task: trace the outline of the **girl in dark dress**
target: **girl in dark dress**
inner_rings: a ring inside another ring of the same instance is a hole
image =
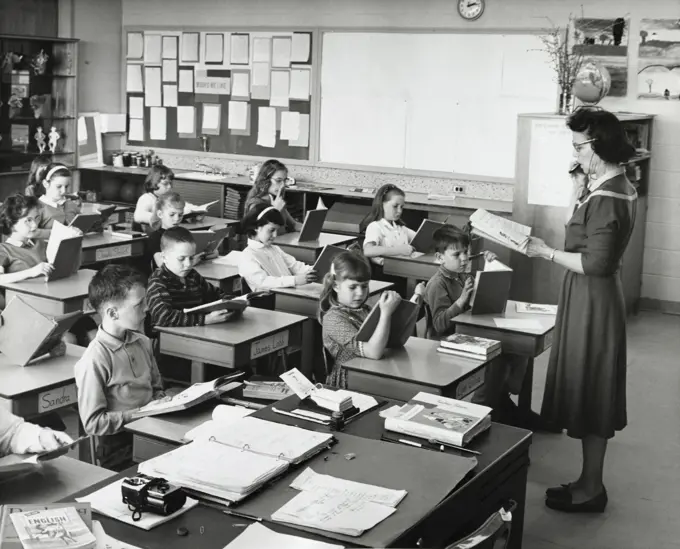
[[[634,156],[635,150],[627,141],[622,125],[613,114],[602,110],[580,109],[569,118],[567,124],[572,131],[575,161],[572,170],[576,200],[567,223],[564,251],[549,248],[540,238],[531,237],[527,255],[553,261],[567,269],[560,292],[554,342],[551,351],[542,410],[543,417],[566,429],[569,436],[582,441],[583,462],[581,476],[574,482],[546,490],[546,506],[568,512],[602,512],[607,504],[607,493],[603,484],[604,461],[608,439],[626,426],[626,312],[619,272],[620,263],[634,226],[637,200],[636,191],[626,178],[622,164]]]

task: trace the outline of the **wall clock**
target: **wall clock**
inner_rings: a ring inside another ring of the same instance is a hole
[[[484,12],[485,6],[485,0],[458,0],[458,4],[457,6],[459,14],[462,18],[468,21],[473,21],[479,19]]]

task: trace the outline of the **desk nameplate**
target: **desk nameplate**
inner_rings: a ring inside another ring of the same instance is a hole
[[[287,347],[289,340],[289,330],[284,330],[255,341],[251,344],[251,349],[250,356],[251,360],[270,354]]]
[[[132,243],[116,245],[97,249],[95,252],[95,262],[104,261],[132,256]]]
[[[37,412],[41,414],[71,405],[77,404],[77,395],[76,384],[74,383],[62,387],[51,389],[38,394],[37,405]]]

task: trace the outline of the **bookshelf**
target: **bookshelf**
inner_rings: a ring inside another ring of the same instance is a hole
[[[0,62],[1,66],[0,95],[0,175],[26,173],[35,157],[40,155],[36,134],[39,126],[43,130],[46,148],[44,154],[70,167],[77,166],[78,130],[77,89],[78,39],[67,39],[0,34]],[[49,136],[53,126],[59,136],[55,152],[49,150]],[[36,62],[42,51],[46,56],[42,63]]]

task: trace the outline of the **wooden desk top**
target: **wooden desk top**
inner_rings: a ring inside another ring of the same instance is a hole
[[[112,246],[125,245],[134,242],[147,239],[146,235],[141,236],[129,239],[119,238],[113,236],[109,233],[105,232],[104,233],[87,235],[83,238],[82,244],[83,250],[95,249],[108,246]]]
[[[453,321],[460,324],[478,327],[490,328],[501,331],[541,336],[554,329],[556,316],[552,315],[530,313],[518,313],[516,310],[516,301],[508,300],[506,307],[506,312],[501,315],[473,315],[468,312],[462,314],[454,317]],[[540,324],[541,328],[521,327],[500,327],[495,324],[494,319],[517,319],[534,320]]]
[[[212,261],[204,261],[195,266],[194,269],[203,277],[208,280],[220,280],[218,281],[227,280],[239,276],[237,267],[214,262]]]
[[[356,240],[356,237],[344,235],[327,233],[322,232],[317,240],[311,241],[304,241],[300,242],[298,239],[300,234],[299,232],[292,232],[278,236],[274,242],[277,245],[292,246],[308,249],[320,249],[328,245],[341,246]]]
[[[248,307],[243,313],[242,317],[236,320],[214,325],[190,327],[155,327],[158,332],[176,335],[221,345],[234,346],[254,341],[271,334],[306,321],[306,317],[282,312]]]
[[[0,285],[6,289],[46,299],[58,301],[63,301],[75,298],[87,297],[89,284],[96,271],[89,269],[82,269],[69,277],[47,282],[45,282],[44,277],[40,277],[14,283]]]
[[[95,484],[100,483],[116,475],[113,471],[92,465],[66,456],[62,456],[44,464],[39,471],[18,475],[0,483],[0,504],[45,504],[55,502],[64,498],[75,492],[86,489]]]
[[[275,288],[271,290],[273,293],[313,300],[319,300],[323,285],[315,282],[292,288]],[[369,280],[369,297],[382,292],[394,286],[394,283],[375,280]]]
[[[490,362],[436,352],[440,342],[432,340],[411,337],[402,349],[388,349],[384,357],[379,360],[373,360],[366,358],[354,358],[343,365],[347,370],[373,374],[379,376],[441,388],[449,386]]]
[[[435,258],[434,254],[427,253],[429,254],[424,254],[417,257],[405,256],[388,256],[384,257],[385,262],[399,262],[416,263],[428,265],[432,265],[438,268],[439,264]]]
[[[179,225],[191,231],[198,230],[206,230],[219,225],[230,226],[241,222],[239,220],[214,217],[205,215],[202,219],[184,222]]]
[[[84,347],[68,344],[65,356],[46,359],[24,367],[10,363],[4,355],[0,355],[0,378],[2,382],[0,386],[0,396],[9,399],[17,398],[25,394],[39,392],[60,385],[74,381],[74,366],[85,351]]]

